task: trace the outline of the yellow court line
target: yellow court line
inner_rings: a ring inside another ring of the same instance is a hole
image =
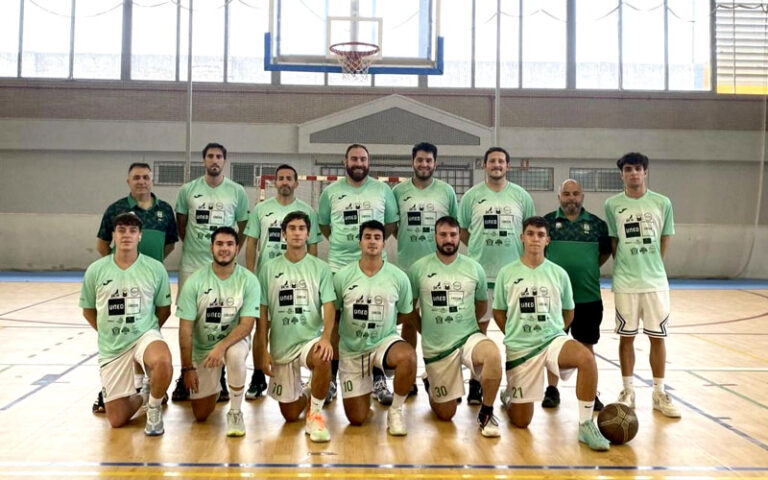
[[[747,356],[765,363],[768,363],[768,358],[762,357],[758,355],[755,355],[749,352],[729,346],[705,337],[694,334],[689,335],[700,340],[717,346],[724,349],[738,354]]]

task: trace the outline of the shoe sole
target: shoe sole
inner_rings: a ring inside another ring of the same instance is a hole
[[[388,430],[388,434],[392,436],[406,436],[407,434],[407,432],[392,432],[389,428]]]
[[[467,402],[468,405],[481,405],[482,403],[482,401],[473,399],[472,400],[468,399]]]
[[[310,440],[315,443],[325,443],[330,441],[330,436],[326,438],[318,439],[316,438],[312,438],[311,433],[310,436]]]
[[[243,431],[228,431],[226,435],[228,437],[241,437],[245,436],[245,432]]]
[[[668,418],[681,418],[681,413],[675,414],[671,414],[663,412],[660,408],[654,407],[653,406],[653,410],[656,411],[657,411],[664,416]]]
[[[160,436],[164,434],[164,429],[159,432],[147,432],[145,429],[145,432],[144,432],[146,436]]]

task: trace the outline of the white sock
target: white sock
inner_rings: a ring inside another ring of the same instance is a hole
[[[393,399],[391,406],[393,408],[399,408],[403,406],[407,397],[407,395],[400,395],[394,392]]]
[[[623,376],[622,378],[624,390],[625,389],[633,390],[633,376]]]
[[[593,417],[594,407],[594,401],[586,401],[578,400],[579,416],[579,425],[587,421],[591,421]]]
[[[230,392],[230,409],[233,411],[240,411],[243,399],[245,389],[246,388],[242,387],[238,390],[231,386],[229,386]]]
[[[148,407],[160,407],[161,405],[162,400],[162,396],[158,398],[154,397],[150,392],[148,403]]]
[[[659,378],[654,376],[653,381],[653,389],[654,393],[665,393],[665,386],[664,379],[663,377]]]
[[[322,408],[324,404],[324,398],[316,398],[312,395],[310,398],[310,411],[315,414],[320,413]]]

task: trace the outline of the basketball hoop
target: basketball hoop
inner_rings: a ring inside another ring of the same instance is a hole
[[[348,42],[337,43],[329,46],[330,52],[334,54],[340,65],[345,78],[365,79],[368,76],[369,68],[380,49],[377,45],[369,43],[352,41]]]

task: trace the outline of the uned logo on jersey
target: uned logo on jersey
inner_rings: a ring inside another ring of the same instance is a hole
[[[419,211],[408,211],[407,214],[407,221],[408,225],[412,225],[417,226],[421,225],[421,212]]]
[[[443,307],[447,306],[447,294],[445,290],[435,290],[431,292],[433,305],[439,307]]]
[[[199,209],[195,211],[195,218],[197,223],[200,224],[207,224],[209,223],[210,215],[210,210]]]
[[[498,215],[493,214],[491,215],[483,215],[484,227],[486,229],[498,229]]]
[[[122,298],[110,298],[108,301],[108,316],[119,316],[125,314],[125,300]]]
[[[345,210],[343,213],[343,221],[345,225],[354,225],[358,224],[358,210]]]
[[[369,306],[366,304],[353,304],[353,319],[358,320],[368,320],[369,316]]]
[[[220,324],[222,316],[222,309],[219,305],[218,307],[207,307],[205,315],[205,323],[213,323]]]
[[[625,233],[626,237],[629,238],[640,237],[641,233],[640,222],[631,222],[633,223],[628,223],[624,225]]]
[[[519,302],[520,309],[521,313],[536,313],[536,304],[535,297],[527,296],[525,297],[520,297]]]
[[[280,290],[278,295],[280,296],[278,298],[279,302],[279,306],[290,306],[294,304],[294,289],[287,289],[285,290]]]
[[[281,228],[274,228],[270,227],[268,230],[268,241],[271,242],[280,242],[282,237],[281,236]]]

